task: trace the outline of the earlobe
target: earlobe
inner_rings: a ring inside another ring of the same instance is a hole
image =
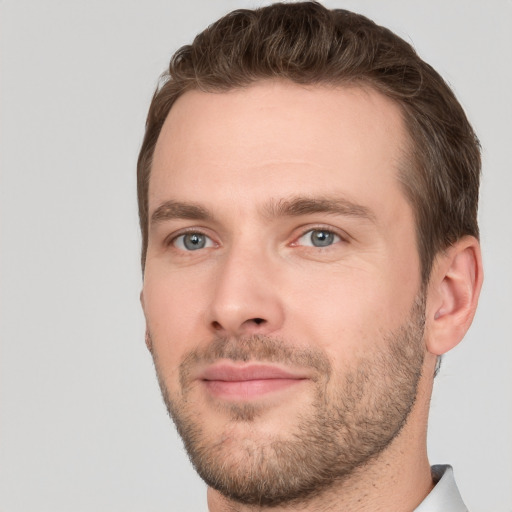
[[[483,273],[480,246],[476,238],[468,236],[461,239],[438,255],[434,263],[429,284],[429,291],[427,307],[427,350],[433,354],[438,355],[446,353],[460,342],[471,325],[476,309],[483,279]]]
[[[151,354],[152,352],[153,347],[152,344],[152,339],[149,333],[148,329],[146,329],[145,336],[145,342],[148,349]]]
[[[147,347],[150,352],[151,354],[152,352],[152,340],[149,332],[148,327],[146,327],[145,336],[145,342]],[[145,316],[145,308],[143,292],[141,290],[140,296],[139,296],[141,304],[144,314]],[[146,321],[146,326],[147,324],[147,319]]]

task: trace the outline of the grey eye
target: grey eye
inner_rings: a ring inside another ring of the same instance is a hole
[[[312,230],[310,236],[312,245],[319,247],[325,247],[331,245],[334,241],[335,234],[331,232],[324,230]]]
[[[213,245],[211,239],[205,235],[201,233],[196,233],[192,232],[190,233],[186,233],[182,235],[177,237],[174,242],[175,247],[182,250],[189,251],[193,251],[205,248],[206,247],[210,247]]]
[[[300,245],[305,246],[320,247],[327,247],[331,245],[340,241],[340,237],[332,231],[324,229],[315,229],[309,231],[305,233],[300,237],[298,241]]]

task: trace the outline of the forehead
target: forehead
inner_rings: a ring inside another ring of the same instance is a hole
[[[379,194],[391,187],[398,191],[397,173],[408,140],[399,106],[384,96],[368,87],[348,87],[304,86],[282,81],[265,81],[240,89],[218,93],[190,91],[179,98],[169,113],[155,148],[149,194],[150,210],[168,194],[182,195],[181,199],[196,199],[201,193],[206,201],[221,186],[226,197],[243,194],[249,200],[271,192],[276,196],[296,193],[299,186],[312,194],[338,191],[360,201],[373,192],[373,200],[379,200]]]

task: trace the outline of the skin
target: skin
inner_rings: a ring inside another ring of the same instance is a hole
[[[397,179],[398,166],[403,162],[409,142],[398,106],[372,89],[350,88],[306,87],[280,81],[264,81],[241,90],[220,93],[188,92],[175,103],[164,125],[155,152],[149,188],[149,238],[142,301],[148,328],[147,342],[155,360],[161,384],[171,397],[182,397],[179,367],[190,350],[204,350],[218,335],[231,339],[254,335],[277,337],[295,349],[315,349],[327,355],[335,375],[343,376],[376,350],[386,350],[384,333],[396,331],[409,318],[412,304],[421,290],[420,261],[416,246],[414,215]],[[271,510],[333,510],[412,511],[433,487],[426,450],[426,427],[436,356],[457,345],[471,323],[483,277],[478,242],[467,236],[437,257],[426,292],[426,315],[423,368],[415,403],[401,432],[385,450],[345,480],[301,506],[279,507]],[[230,449],[237,451],[236,439],[245,439],[257,445],[272,437],[294,431],[301,413],[312,405],[311,376],[303,372],[300,381],[261,392],[252,385],[220,392],[196,378],[186,395],[202,419],[207,437],[217,439],[223,435],[235,440]],[[284,212],[277,207],[299,198],[344,201],[341,211]],[[211,511],[265,509],[236,504],[210,487],[207,500]],[[251,423],[230,421],[230,407],[249,403],[258,407],[258,413]],[[204,233],[208,244],[201,250],[189,251],[183,244],[185,232]],[[332,245],[313,247],[309,234],[316,228],[335,233]],[[327,397],[339,381],[333,378],[326,385]],[[279,369],[298,373],[297,368],[279,363]]]

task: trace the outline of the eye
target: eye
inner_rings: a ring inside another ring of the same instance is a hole
[[[178,249],[185,251],[193,251],[214,246],[213,241],[207,236],[202,233],[196,232],[190,232],[177,236],[173,241],[173,245]]]
[[[317,247],[327,247],[342,240],[341,239],[340,236],[329,230],[325,229],[314,229],[308,231],[301,236],[297,241],[297,245]]]

